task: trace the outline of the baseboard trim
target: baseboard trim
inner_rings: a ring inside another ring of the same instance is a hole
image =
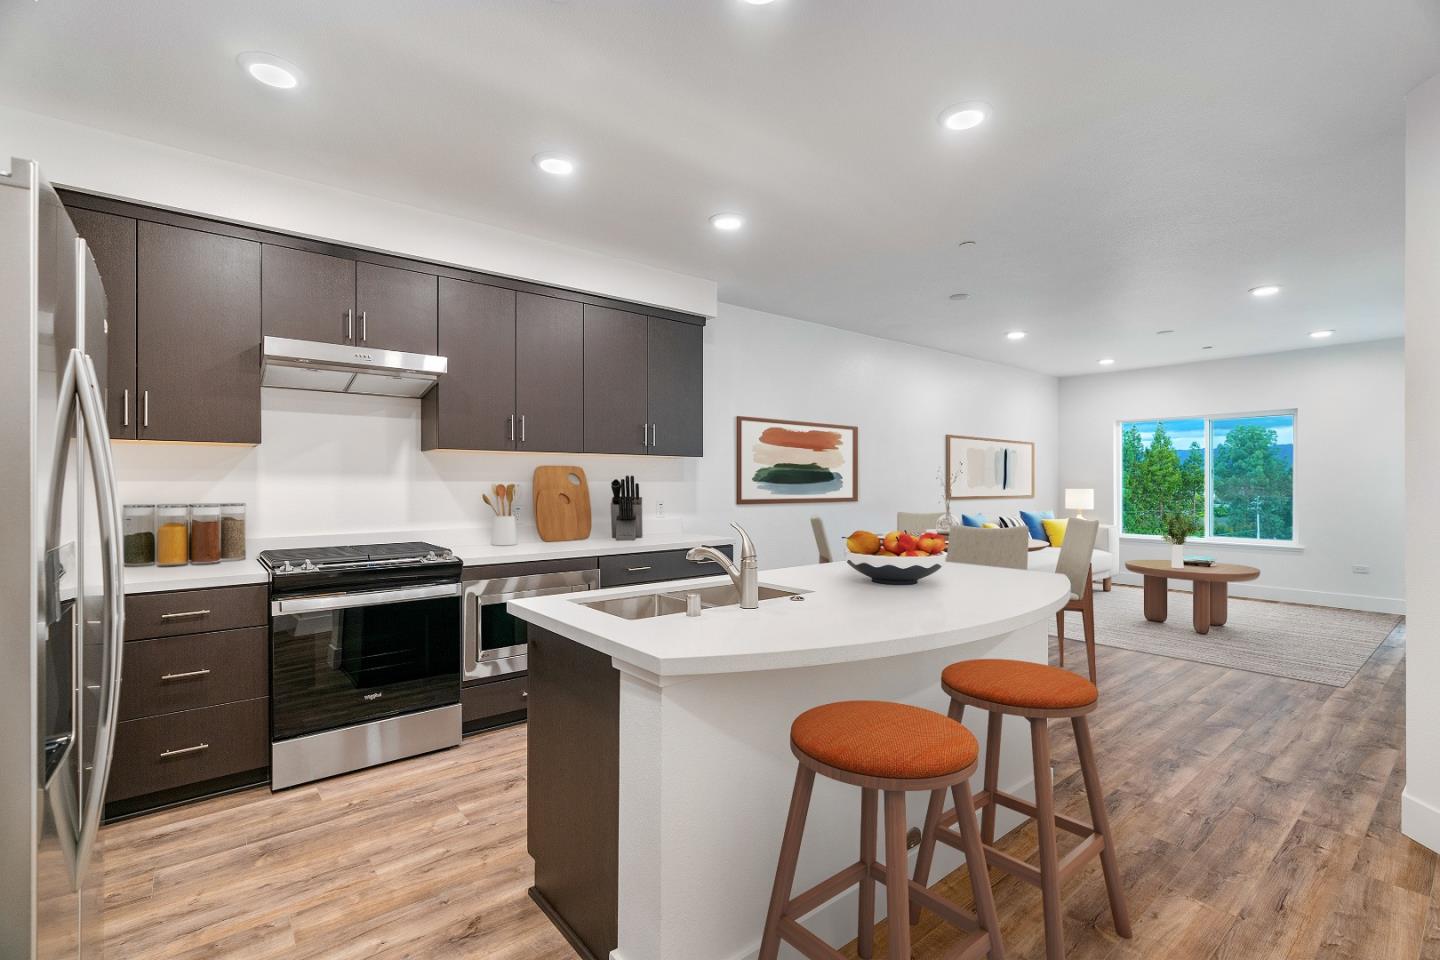
[[[1420,799],[1412,794],[1407,787],[1402,793],[1401,832],[1409,838],[1435,852],[1440,853],[1440,808]]]
[[[1254,584],[1235,583],[1229,586],[1230,596],[1238,598],[1266,600],[1289,603],[1401,615],[1405,615],[1405,599],[1401,598],[1354,594],[1338,593]],[[1127,572],[1115,575],[1115,582],[1129,586],[1140,586],[1143,580],[1140,576]],[[1171,589],[1189,593],[1188,581],[1171,580]]]

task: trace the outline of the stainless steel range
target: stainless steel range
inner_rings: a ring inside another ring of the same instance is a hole
[[[420,542],[262,551],[258,558],[270,573],[271,641],[272,789],[280,789],[340,773],[459,744],[461,737],[461,562],[443,547]]]

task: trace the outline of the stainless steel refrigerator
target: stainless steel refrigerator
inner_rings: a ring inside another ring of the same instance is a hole
[[[101,956],[101,854],[98,834],[116,724],[123,634],[123,577],[120,518],[103,404],[106,348],[105,295],[93,259],[72,226],[59,199],[33,162],[16,159],[0,178],[0,960],[45,960]]]

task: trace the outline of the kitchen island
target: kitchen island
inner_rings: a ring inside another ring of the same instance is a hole
[[[788,733],[793,717],[816,704],[847,699],[893,700],[946,710],[938,678],[943,667],[959,659],[1003,657],[1046,662],[1050,618],[1069,598],[1068,580],[1053,574],[953,564],[912,586],[874,585],[841,562],[762,572],[759,610],[712,606],[695,619],[683,613],[685,593],[703,589],[719,598],[731,585],[726,577],[665,584],[658,600],[655,586],[514,601],[511,611],[531,623],[527,842],[535,864],[534,898],[584,957],[599,960],[746,960],[756,955],[794,776]],[[795,890],[806,888],[855,860],[859,842],[859,791],[820,779],[815,788]],[[812,913],[806,926],[830,943],[840,945],[855,937],[855,889]],[[1001,755],[1001,788],[1026,797],[1032,789],[1027,737],[1018,722]],[[959,856],[943,845],[937,853],[935,877],[959,866]],[[909,802],[909,823],[920,827],[927,797],[916,793]],[[984,718],[969,715],[966,722],[984,743]]]

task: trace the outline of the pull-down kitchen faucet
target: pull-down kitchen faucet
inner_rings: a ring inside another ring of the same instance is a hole
[[[738,567],[723,553],[709,546],[694,547],[687,552],[686,558],[691,561],[711,560],[719,564],[732,580],[740,596],[739,608],[744,609],[758,609],[758,563],[753,542],[744,529],[736,523],[732,523],[740,538],[740,562]]]

